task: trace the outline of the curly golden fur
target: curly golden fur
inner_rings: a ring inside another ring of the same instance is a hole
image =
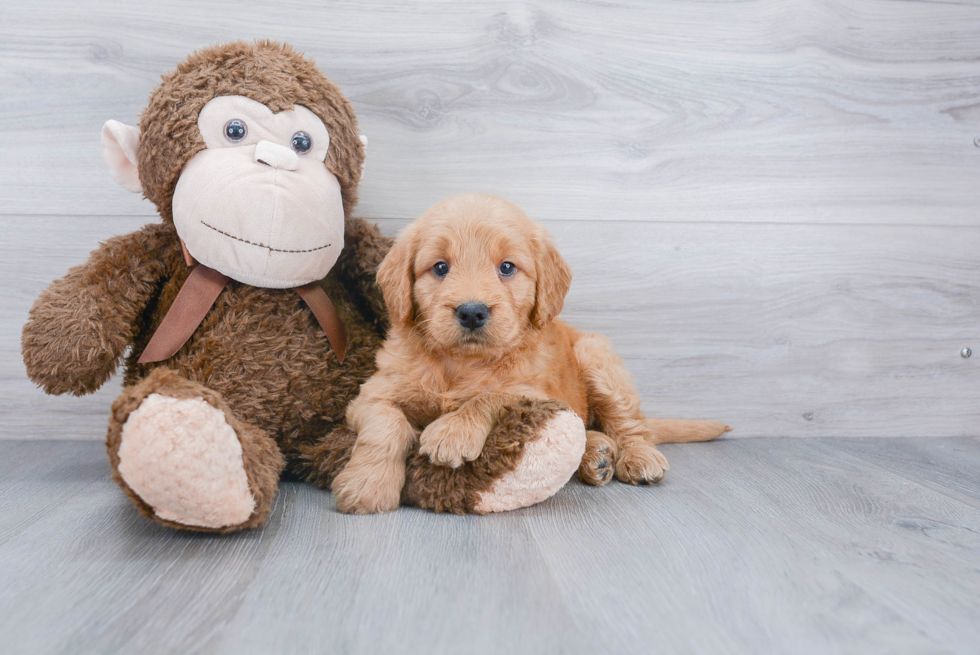
[[[503,409],[525,399],[562,401],[574,410],[588,426],[587,450],[579,473],[586,482],[605,485],[614,469],[617,478],[632,485],[658,482],[669,466],[656,443],[712,439],[730,428],[715,421],[651,421],[644,417],[632,379],[604,336],[582,334],[558,319],[573,274],[544,230],[510,202],[483,194],[465,194],[438,203],[405,229],[377,272],[393,325],[377,360],[379,368],[347,410],[348,425],[359,435],[348,465],[332,483],[339,510],[359,514],[395,509],[405,478],[405,459],[415,446],[435,464],[455,468],[478,458]],[[480,327],[466,327],[458,311],[463,304],[486,306],[486,320]]]

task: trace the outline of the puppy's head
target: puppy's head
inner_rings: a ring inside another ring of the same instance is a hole
[[[463,194],[437,203],[404,230],[379,268],[377,278],[396,329],[417,330],[427,347],[438,351],[496,355],[518,344],[530,330],[543,328],[560,312],[571,281],[571,270],[555,248],[545,230],[531,221],[515,204],[484,194]]]

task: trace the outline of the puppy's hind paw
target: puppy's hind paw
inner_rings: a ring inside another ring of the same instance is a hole
[[[653,446],[646,444],[638,444],[628,448],[624,448],[616,464],[616,478],[623,482],[635,485],[646,485],[660,482],[669,468],[669,464],[663,454]]]
[[[615,470],[615,453],[609,445],[597,445],[589,444],[578,469],[579,475],[583,482],[595,486],[603,486],[612,480]]]

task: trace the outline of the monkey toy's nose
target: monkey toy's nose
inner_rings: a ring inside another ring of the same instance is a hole
[[[254,157],[256,162],[268,165],[273,168],[294,171],[298,169],[299,163],[298,155],[292,150],[286,147],[266,140],[262,140],[257,143]]]

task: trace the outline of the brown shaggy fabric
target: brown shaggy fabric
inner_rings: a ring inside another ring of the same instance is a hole
[[[349,462],[357,434],[345,424],[336,428],[324,439],[299,446],[298,458],[291,465],[290,472],[302,480],[325,490],[329,490],[333,480]]]
[[[111,238],[94,251],[86,263],[71,269],[66,276],[54,282],[43,291],[32,307],[22,333],[22,351],[28,376],[50,394],[70,393],[77,396],[94,392],[113,374],[126,348],[140,329],[141,314],[159,291],[159,283],[169,272],[178,268],[170,255],[176,235],[175,231],[149,225],[132,234]]]
[[[22,351],[29,377],[51,394],[91,394],[109,378],[125,355],[125,388],[114,407],[107,440],[111,460],[116,467],[120,426],[151,390],[170,395],[191,393],[222,409],[243,444],[249,484],[258,504],[256,513],[243,527],[255,527],[265,520],[281,469],[299,460],[299,447],[322,441],[343,424],[346,406],[372,372],[388,318],[374,272],[392,244],[376,227],[350,215],[357,198],[363,152],[352,107],[336,87],[317,70],[313,62],[284,45],[265,41],[212,47],[197,52],[164,77],[142,114],[139,171],[146,197],[156,204],[164,222],[106,241],[82,264],[48,287],[34,304],[22,334]],[[339,364],[324,333],[302,299],[293,290],[257,288],[231,281],[190,339],[162,365],[139,365],[137,360],[189,274],[172,220],[171,202],[177,179],[191,157],[205,147],[197,126],[198,111],[210,100],[220,95],[243,95],[280,112],[300,103],[322,118],[332,138],[325,165],[341,183],[345,210],[345,246],[336,265],[320,283],[336,307],[348,331],[348,352],[343,364]],[[153,512],[126,487],[138,509],[149,516]]]
[[[402,504],[442,512],[461,514],[475,512],[483,493],[490,489],[494,481],[515,469],[523,456],[525,446],[539,437],[539,429],[559,412],[569,407],[558,401],[535,401],[524,399],[520,403],[505,410],[488,438],[483,451],[477,459],[456,469],[432,464],[427,456],[419,454],[417,444],[408,458],[405,485],[402,494]],[[357,435],[345,426],[334,431],[329,438],[302,448],[301,457],[293,469],[301,478],[321,488],[329,489],[334,479],[348,462]]]
[[[224,397],[236,415],[279,437],[288,453],[290,443],[315,440],[343,421],[345,406],[374,368],[374,355],[381,341],[384,315],[377,315],[382,297],[369,262],[381,259],[390,240],[360,219],[348,219],[350,237],[342,255],[348,265],[335,267],[321,283],[348,327],[349,353],[343,365],[337,364],[326,336],[300,297],[290,289],[263,289],[231,281],[191,339],[165,364],[186,378],[206,385]],[[112,374],[129,344],[134,344],[127,359],[125,383],[131,386],[147,375],[156,365],[140,365],[136,361],[189,274],[172,223],[148,225],[133,234],[112,238],[92,254],[88,262],[52,284],[36,301],[22,334],[22,349],[29,376],[49,393],[81,395],[95,390]]]
[[[217,96],[240,95],[264,104],[275,112],[291,109],[295,105],[305,106],[323,120],[331,139],[325,166],[339,179],[345,212],[349,216],[357,201],[357,188],[360,178],[364,155],[353,108],[337,87],[325,77],[311,60],[284,44],[262,40],[254,43],[238,42],[201,49],[179,64],[176,70],[162,76],[162,82],[152,93],[140,121],[139,177],[146,197],[154,203],[165,220],[172,221],[171,204],[174,190],[181,172],[192,156],[206,147],[197,127],[198,115],[206,103]]]
[[[540,428],[560,411],[569,409],[567,405],[558,401],[534,401],[525,399],[519,404],[509,408],[500,416],[479,458],[456,469],[431,464],[428,457],[415,452],[409,456],[405,488],[403,492],[403,503],[439,512],[466,513],[475,511],[483,493],[489,489],[495,480],[515,469],[523,456],[526,444],[537,439]]]
[[[198,383],[185,379],[168,369],[159,366],[138,384],[126,388],[114,402],[106,439],[106,443],[114,478],[143,515],[167,526],[197,531],[225,533],[262,526],[268,518],[285,462],[273,439],[265,432],[235,418],[219,394]],[[122,429],[131,412],[138,408],[147,396],[154,393],[179,399],[201,398],[224,413],[226,421],[233,428],[239,439],[249,488],[255,499],[255,508],[248,520],[239,525],[216,529],[185,525],[162,519],[125,483],[118,470],[120,461],[118,453],[122,438]]]
[[[345,244],[357,244],[355,248],[346,248],[342,251],[334,270],[342,281],[348,285],[352,298],[366,319],[372,322],[379,333],[385,333],[389,327],[388,315],[383,296],[374,276],[378,267],[394,243],[394,239],[383,235],[378,226],[356,218],[348,218],[345,222]]]
[[[359,310],[352,288],[358,286],[341,280],[337,266],[320,283],[336,307],[348,331],[348,353],[343,364],[339,364],[322,329],[299,295],[291,290],[258,288],[231,281],[188,342],[164,364],[185,378],[205,385],[223,398],[236,416],[275,436],[288,461],[297,444],[318,440],[343,421],[347,404],[356,394],[360,384],[375,370],[374,357],[381,340],[377,316],[366,317]],[[190,270],[184,264],[173,224],[160,224],[143,229],[172,234],[166,249],[147,256],[168,262],[167,276],[152,283],[159,291],[139,317],[140,326],[127,359],[125,384],[132,385],[146,376],[157,364],[141,365],[136,361],[177,295]],[[362,244],[355,241],[345,246],[356,259]],[[379,242],[366,242],[369,256],[378,256]],[[359,286],[371,286],[370,279],[361,281]],[[366,225],[361,230],[371,233]]]

